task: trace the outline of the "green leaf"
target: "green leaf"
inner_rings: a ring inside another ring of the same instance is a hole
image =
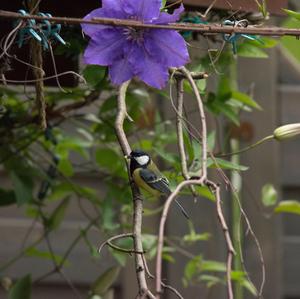
[[[70,202],[70,198],[66,198],[59,204],[53,212],[48,221],[47,229],[54,230],[58,228],[63,220],[65,215],[66,210]]]
[[[190,260],[186,265],[184,271],[184,276],[187,281],[188,281],[192,280],[193,276],[197,274],[199,270],[199,268],[202,262],[202,257],[203,256],[199,255]]]
[[[73,194],[74,190],[70,184],[64,183],[62,183],[52,187],[52,192],[47,196],[47,200],[52,201],[62,200],[63,199]]]
[[[298,20],[300,20],[300,13],[287,9],[283,9],[288,15]]]
[[[162,256],[163,260],[168,262],[171,263],[175,263],[176,261],[173,256],[169,255],[171,254],[163,253]]]
[[[83,76],[84,76],[88,84],[94,87],[101,83],[104,78],[105,78],[106,72],[106,67],[101,66],[97,65],[87,65],[83,72]]]
[[[31,277],[30,275],[26,275],[18,280],[17,281],[10,290],[8,295],[8,299],[31,299]]]
[[[109,250],[112,255],[119,264],[123,267],[127,266],[126,265],[127,260],[128,256],[128,254],[127,253],[123,253],[116,250],[110,248]]]
[[[219,168],[217,167],[224,169],[240,171],[245,171],[249,169],[250,168],[242,165],[241,165],[225,160],[219,158],[215,158],[213,161],[211,158],[208,158],[207,163],[208,167],[213,168]]]
[[[32,190],[33,186],[30,177],[26,177],[25,175],[19,175],[13,171],[10,174],[10,176],[14,186],[14,190],[16,198],[17,204],[20,205],[30,202],[33,198],[32,194]]]
[[[240,282],[242,286],[250,292],[253,296],[257,297],[258,293],[256,287],[249,281],[245,279]]]
[[[248,43],[243,43],[239,45],[238,48],[237,52],[238,56],[252,58],[268,58],[268,54],[260,48],[255,46],[255,45]]]
[[[106,148],[100,148],[96,150],[96,154],[95,155],[96,161],[100,167],[102,167],[108,170],[109,171],[113,171],[113,172],[119,169],[120,167],[120,162],[119,164],[120,159],[119,155],[112,149]]]
[[[96,116],[95,114],[89,113],[87,115],[86,113],[83,117],[84,119],[89,121],[93,123],[101,124],[102,123],[101,119]]]
[[[176,156],[176,155],[169,152],[164,151],[163,149],[156,147],[153,148],[156,153],[164,160],[171,164],[176,164],[178,161],[178,156]]]
[[[274,210],[277,213],[290,213],[300,215],[300,202],[295,200],[284,200],[286,201],[281,201],[278,205]]]
[[[278,43],[277,39],[265,37],[260,37],[259,40],[249,40],[246,42],[260,48],[266,49],[275,47]]]
[[[98,295],[100,296],[105,294],[117,279],[120,271],[120,267],[111,267],[106,271],[93,283],[92,288],[92,292],[94,295]]]
[[[200,281],[206,282],[207,287],[210,288],[217,284],[222,283],[223,283],[223,280],[220,278],[216,276],[212,275],[202,274],[204,275],[200,275]]]
[[[109,196],[102,202],[101,207],[103,219],[102,218],[103,224],[103,229],[106,230],[111,231],[118,228],[121,225],[115,221],[115,216],[116,212],[115,208],[112,203],[114,199],[113,197]]]
[[[228,101],[230,99],[231,93],[224,95],[224,97],[222,100],[211,97],[211,98],[206,104],[207,108],[214,114],[218,115],[221,113],[223,114],[230,120],[235,124],[239,126],[239,116],[238,112],[225,102]]]
[[[61,263],[63,260],[62,256],[56,255],[57,254],[52,255],[52,253],[48,251],[43,251],[38,249],[34,247],[30,247],[32,248],[27,249],[25,253],[27,257],[35,257],[48,260],[53,260],[53,257],[56,263]],[[64,264],[65,266],[65,263],[68,261],[65,261]]]
[[[15,204],[17,200],[16,201],[16,196],[14,191],[12,190],[8,190],[0,189],[0,206],[6,206],[10,205]]]
[[[64,175],[68,177],[70,177],[74,175],[74,172],[72,164],[68,158],[63,158],[65,159],[60,159],[57,168],[58,166],[58,170]]]
[[[295,62],[295,67],[300,61],[299,41],[295,37],[289,36],[285,36],[280,39],[280,41],[283,46],[282,50],[283,49],[287,51],[284,51],[288,53],[285,53],[285,54],[289,60],[293,63]],[[300,20],[291,17],[284,21],[285,22],[281,25],[286,28],[299,28],[300,26]],[[293,60],[294,57],[297,60]]]
[[[183,237],[183,241],[185,242],[192,243],[200,241],[206,241],[212,236],[208,233],[198,234],[194,232],[192,232],[188,235],[186,235]]]
[[[215,201],[215,197],[208,187],[206,186],[195,186],[195,189],[197,193],[201,196],[206,198],[212,201]]]
[[[240,91],[232,91],[231,97],[236,100],[250,107],[260,110],[262,110],[261,106],[255,101],[250,97],[247,94],[239,92]]]
[[[201,271],[216,272],[226,272],[226,265],[224,263],[216,261],[206,260],[202,262],[201,267]]]
[[[262,191],[262,201],[265,206],[268,207],[272,206],[276,204],[278,198],[278,194],[276,190],[272,184],[267,184],[263,186]]]
[[[213,152],[215,146],[216,136],[216,131],[213,131],[209,133],[207,137],[207,149],[209,152]]]
[[[160,7],[161,11],[163,11],[166,5],[167,0],[162,0],[161,9]]]

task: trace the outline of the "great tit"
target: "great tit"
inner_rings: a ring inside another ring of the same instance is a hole
[[[157,197],[158,196],[164,195],[167,197],[171,194],[171,190],[169,188],[169,182],[166,177],[164,177],[157,167],[148,154],[141,150],[134,150],[126,157],[130,159],[130,173],[133,180],[138,187],[143,189],[152,195]],[[177,200],[174,200],[177,204],[186,218],[189,219],[187,212],[185,210]]]

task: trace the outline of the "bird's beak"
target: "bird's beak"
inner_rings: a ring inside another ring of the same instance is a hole
[[[131,158],[130,155],[126,155],[124,156],[126,160],[129,160]]]

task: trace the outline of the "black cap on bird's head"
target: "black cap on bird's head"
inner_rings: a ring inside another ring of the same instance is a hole
[[[144,156],[149,156],[147,153],[139,149],[135,149],[137,150],[133,150],[130,154],[129,157],[132,158]]]
[[[141,150],[137,149],[135,150],[133,150],[128,157],[130,160],[130,166],[131,172],[135,170],[137,168],[143,168],[148,166],[151,161],[150,155]]]

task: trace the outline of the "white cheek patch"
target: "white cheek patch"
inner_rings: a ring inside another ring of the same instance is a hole
[[[149,161],[149,157],[145,155],[144,156],[136,157],[135,156],[135,160],[136,160],[138,164],[142,166],[147,164]]]

